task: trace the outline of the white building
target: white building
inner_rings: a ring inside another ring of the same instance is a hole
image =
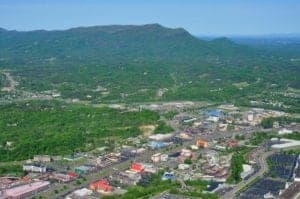
[[[151,160],[156,163],[161,161],[161,155],[163,154],[159,153],[157,153],[151,156]]]
[[[190,165],[186,164],[179,164],[178,167],[179,170],[184,170],[189,169]]]
[[[243,172],[241,174],[241,178],[243,179],[252,174],[254,171],[251,165],[245,164],[241,165],[243,166]]]
[[[215,122],[219,121],[219,117],[215,116],[209,116],[207,120],[210,121]]]
[[[247,116],[247,120],[251,122],[254,120],[254,113],[253,112],[249,112]]]
[[[290,130],[284,128],[278,131],[279,136],[280,135],[286,134],[290,134],[294,131]]]
[[[23,164],[23,169],[24,171],[33,172],[45,173],[46,171],[46,166],[39,165],[35,164],[25,164],[24,166]]]
[[[161,157],[161,161],[165,162],[168,161],[168,155],[166,154],[162,154]]]

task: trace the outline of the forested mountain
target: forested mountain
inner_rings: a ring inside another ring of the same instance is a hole
[[[49,59],[59,60],[57,63],[69,61],[73,62],[78,61],[85,63],[90,63],[94,61],[109,62],[131,61],[134,59],[146,60],[150,58],[156,60],[167,62],[169,61],[178,62],[184,62],[191,58],[202,60],[216,59],[218,56],[222,56],[226,52],[230,51],[226,56],[245,56],[244,51],[240,51],[240,46],[237,45],[225,38],[217,39],[211,42],[202,41],[192,36],[182,28],[174,29],[165,28],[157,24],[138,26],[101,26],[82,28],[75,28],[63,31],[31,31],[27,32],[7,31],[0,31],[1,37],[1,41],[0,45],[1,49],[2,62],[14,63],[15,65],[48,63]]]
[[[141,26],[121,26],[117,25],[109,26],[81,27],[58,31],[46,31],[42,30],[22,32],[0,29],[0,68],[11,71],[12,75],[19,81],[18,89],[35,92],[53,90],[61,93],[63,98],[72,98],[87,99],[97,102],[133,102],[163,100],[208,100],[247,103],[251,100],[261,99],[275,101],[282,101],[280,92],[289,89],[296,89],[300,87],[299,79],[300,73],[298,56],[293,59],[285,54],[278,56],[278,51],[274,53],[263,49],[237,44],[226,38],[220,38],[209,41],[202,40],[195,37],[182,28],[172,29],[164,27],[158,24],[150,24]],[[295,104],[297,99],[292,98],[287,101],[285,97],[283,103]],[[271,91],[277,94],[271,95]]]

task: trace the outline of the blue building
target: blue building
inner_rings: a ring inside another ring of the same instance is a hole
[[[208,110],[208,115],[212,117],[219,117],[217,118],[223,117],[224,113],[220,110],[210,110],[209,112]]]
[[[175,174],[172,172],[165,172],[162,177],[162,180],[172,180],[172,181],[176,179]]]
[[[152,142],[149,142],[148,146],[153,149],[160,149],[167,146],[166,145],[166,144],[162,142],[154,141],[150,141]]]

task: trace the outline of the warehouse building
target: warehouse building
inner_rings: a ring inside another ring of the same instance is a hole
[[[39,182],[34,182],[32,183],[19,186],[4,190],[3,194],[4,198],[13,199],[19,199],[29,197],[35,194],[48,188],[50,184],[48,181],[37,181]]]

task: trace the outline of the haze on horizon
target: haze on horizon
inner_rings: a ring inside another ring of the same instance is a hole
[[[129,0],[125,1],[119,0],[104,1],[90,0],[83,1],[79,0],[67,1],[69,0],[27,0],[26,2],[19,0],[0,0],[0,27],[11,30],[31,30],[44,29],[48,30],[61,29],[67,29],[72,27],[116,24],[125,25],[131,24],[136,25],[154,23],[158,23],[168,27],[180,27],[184,28],[195,35],[215,35],[219,36],[242,35],[260,35],[281,34],[300,33],[300,1],[294,0],[278,0],[274,1],[268,0],[263,1],[259,0],[201,0],[203,1],[191,0],[184,1],[176,0],[165,0],[163,1],[155,0],[144,2],[137,0]]]

